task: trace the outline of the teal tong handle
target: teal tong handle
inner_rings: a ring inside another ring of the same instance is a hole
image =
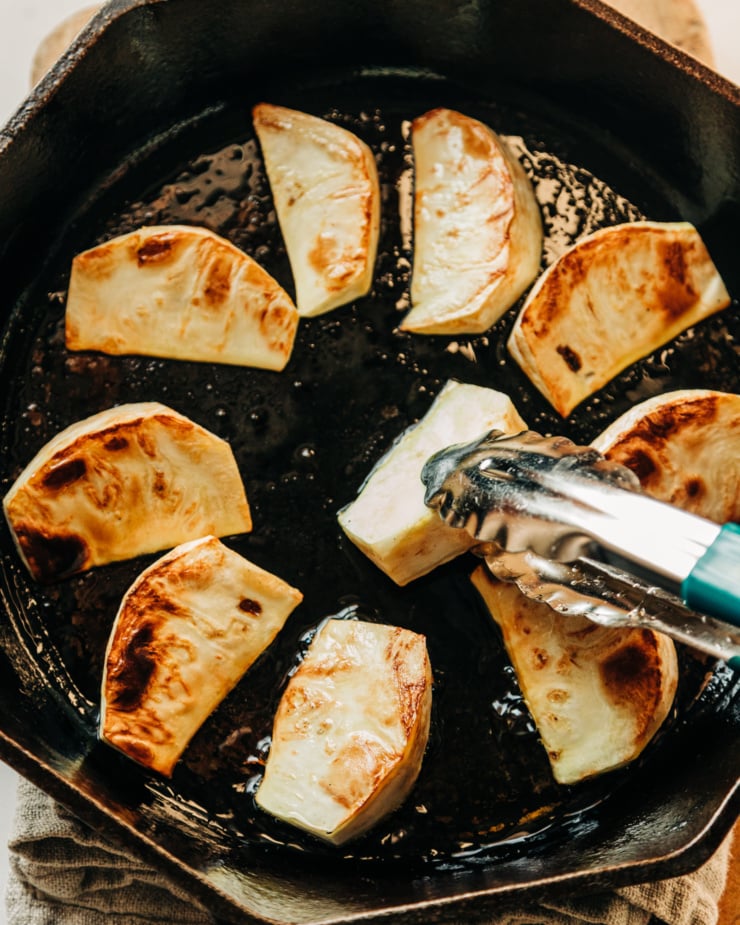
[[[740,526],[733,524],[726,524],[683,582],[681,589],[682,596],[687,605],[693,609],[717,618],[735,626],[740,626]],[[740,658],[733,658],[729,663],[735,670],[740,670]]]

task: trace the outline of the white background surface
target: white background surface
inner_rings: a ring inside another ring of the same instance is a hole
[[[69,15],[92,4],[93,0],[0,0],[0,123],[4,123],[18,107],[28,91],[31,63],[37,46],[54,26]],[[740,0],[698,0],[708,26],[715,54],[718,71],[740,85]],[[4,890],[7,877],[7,854],[5,847],[12,818],[15,796],[15,773],[0,763],[0,897],[4,896]],[[0,922],[4,922],[4,902],[0,899]],[[0,195],[2,195],[2,180],[0,176]]]

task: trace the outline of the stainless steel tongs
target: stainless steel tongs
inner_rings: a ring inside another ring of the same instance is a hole
[[[732,523],[722,526],[649,497],[641,491],[638,479],[629,469],[608,460],[595,449],[576,445],[563,437],[546,438],[529,430],[513,436],[493,431],[477,442],[444,449],[427,460],[421,476],[426,488],[425,501],[452,526],[466,530],[481,543],[477,550],[497,578],[515,582],[523,593],[565,614],[578,614],[606,625],[648,626],[740,668],[740,527]]]

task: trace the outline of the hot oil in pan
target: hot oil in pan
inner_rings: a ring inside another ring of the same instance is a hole
[[[403,90],[379,99],[376,85],[347,88],[348,98],[372,100],[372,109],[332,108],[339,98],[274,99],[332,119],[358,133],[375,151],[382,185],[382,226],[374,286],[368,297],[320,318],[301,322],[293,358],[282,374],[146,358],[67,353],[63,347],[63,303],[69,264],[75,251],[146,224],[183,222],[208,226],[246,250],[292,292],[290,271],[246,107],[208,116],[149,159],[145,157],[92,201],[63,244],[57,277],[42,280],[36,305],[39,322],[22,377],[14,387],[13,477],[43,443],[63,426],[116,403],[161,400],[230,441],[245,481],[255,522],[254,533],[227,541],[234,549],[298,586],[306,597],[275,643],[195,737],[169,783],[148,779],[146,816],[171,805],[204,807],[223,839],[250,852],[289,851],[300,855],[380,862],[478,863],[520,851],[534,851],[588,819],[587,808],[603,802],[629,771],[574,788],[557,787],[496,632],[467,581],[475,562],[467,557],[399,590],[343,538],[335,512],[352,499],[371,466],[403,430],[422,416],[448,377],[508,391],[530,427],[588,441],[628,406],[656,392],[690,385],[738,390],[736,312],[718,317],[627,371],[563,422],[535,392],[504,349],[516,308],[485,335],[454,339],[403,335],[396,329],[407,302],[412,252],[407,217],[412,162],[406,131],[409,119],[435,105],[453,105],[508,135],[535,184],[548,237],[543,266],[575,238],[602,225],[639,218],[643,212],[579,162],[579,142],[507,107],[483,105],[435,85],[423,101]],[[269,746],[272,719],[283,685],[320,622],[330,615],[395,623],[426,634],[434,673],[434,713],[430,744],[417,786],[405,805],[360,841],[336,852],[261,814],[252,802]],[[121,596],[148,559],[103,568],[35,594],[28,620],[47,632],[58,663],[56,682],[87,704],[86,721],[93,727],[106,640]],[[684,714],[700,687],[702,669],[686,656],[677,711]]]

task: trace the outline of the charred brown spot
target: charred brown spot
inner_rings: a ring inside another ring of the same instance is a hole
[[[382,780],[399,757],[384,748],[380,742],[358,734],[341,749],[331,763],[328,774],[319,781],[319,785],[338,803],[348,809],[361,803],[376,789],[378,781]]]
[[[659,701],[661,690],[661,674],[658,664],[657,641],[653,633],[648,630],[642,630],[633,634],[630,641],[604,660],[601,665],[601,675],[603,684],[615,704],[629,704],[634,713],[643,717],[647,720],[652,716],[654,705]]]
[[[324,235],[319,235],[316,239],[316,243],[309,253],[308,258],[311,264],[317,271],[322,273],[332,266],[335,256],[336,246],[333,238],[329,238]]]
[[[680,242],[676,241],[664,243],[662,250],[662,259],[670,277],[678,283],[683,286],[687,285],[687,280],[686,261],[684,248]]]
[[[152,484],[152,490],[155,495],[161,498],[167,494],[168,486],[166,477],[164,472],[157,470],[155,474],[154,480]]]
[[[568,280],[571,286],[577,285],[583,282],[587,279],[591,264],[590,259],[584,260],[584,256],[591,248],[592,242],[589,242],[585,245],[582,244],[580,250],[573,251],[565,258],[567,266]]]
[[[123,742],[117,744],[134,760],[146,766],[151,766],[154,755],[152,748],[140,741],[134,741],[128,739]]]
[[[227,299],[231,290],[231,274],[233,262],[226,254],[215,257],[211,262],[203,290],[203,296],[208,306],[218,309]]]
[[[578,372],[582,366],[582,362],[579,354],[567,345],[559,345],[556,349],[557,353],[563,358],[567,366],[574,372]]]
[[[673,320],[685,314],[696,302],[697,294],[690,282],[686,266],[686,258],[683,246],[678,242],[666,242],[662,247],[662,261],[667,271],[667,275],[663,285],[657,293],[658,307]]]
[[[571,254],[567,259],[553,265],[539,293],[536,312],[525,312],[522,319],[522,327],[531,329],[534,338],[544,338],[552,326],[567,308],[574,283],[571,278],[571,270],[575,271],[577,278],[583,267],[583,262],[577,255]]]
[[[42,479],[43,487],[50,490],[57,491],[77,481],[85,476],[87,467],[84,459],[77,458],[64,461],[53,466],[46,471]]]
[[[407,738],[411,733],[418,718],[420,706],[427,684],[425,675],[419,675],[409,667],[417,663],[413,653],[419,645],[419,640],[408,636],[403,629],[397,627],[390,636],[386,649],[386,660],[391,666],[398,693],[399,719]]]
[[[84,434],[77,439],[72,446],[76,449],[85,449],[95,440],[99,441],[107,448],[118,450],[128,447],[129,439],[127,433],[140,427],[144,418],[140,418],[113,424],[92,434]]]
[[[132,633],[115,661],[109,668],[109,678],[108,685],[112,706],[117,710],[123,712],[131,712],[138,708],[144,698],[148,686],[153,676],[156,666],[156,655],[151,647],[154,637],[154,626],[150,623],[145,623]]]
[[[253,107],[252,114],[255,127],[262,127],[279,131],[291,130],[291,121],[285,116],[275,107],[269,104],[258,104]]]
[[[163,413],[154,415],[151,420],[156,422],[158,426],[160,426],[173,435],[173,439],[184,440],[190,440],[192,434],[195,429],[195,425],[189,420]]]
[[[661,460],[667,444],[678,434],[688,428],[697,433],[713,424],[721,413],[718,396],[711,395],[692,401],[687,401],[657,409],[641,420],[621,441],[617,441],[608,452],[609,458],[622,463],[634,471],[644,486],[660,475]],[[689,495],[694,487],[703,490],[703,486],[693,486],[686,489]]]
[[[239,603],[239,609],[246,613],[254,615],[259,615],[263,609],[261,603],[251,598],[244,598]]]
[[[703,481],[700,477],[696,476],[688,479],[685,485],[686,495],[690,498],[694,499],[700,497],[705,491],[705,485]]]
[[[483,128],[477,126],[466,119],[456,120],[462,132],[464,149],[473,157],[487,162],[491,159],[492,145],[492,139]]]
[[[128,441],[123,435],[113,435],[104,442],[105,449],[112,452],[121,451],[125,449],[130,445]]]
[[[173,249],[176,242],[176,237],[171,234],[162,234],[150,238],[138,247],[136,251],[137,261],[140,266],[155,263],[163,263],[168,262],[171,258]]]
[[[656,464],[650,455],[643,450],[637,449],[624,459],[624,464],[636,474],[642,484],[647,483],[652,475],[657,471]]]
[[[158,451],[156,442],[151,433],[142,430],[136,434],[136,439],[139,446],[142,451],[148,458],[153,459],[157,457]]]
[[[80,537],[72,534],[66,535],[46,536],[36,530],[20,527],[15,530],[19,544],[33,574],[39,581],[48,583],[74,574],[84,568],[88,559],[88,548]]]
[[[260,318],[260,329],[264,332],[269,332],[274,329],[281,329],[288,326],[292,319],[293,315],[291,310],[282,306],[277,305],[264,312]]]
[[[322,276],[328,289],[333,291],[342,290],[355,275],[356,265],[350,254],[343,253],[338,246],[336,239],[330,235],[319,235],[316,239],[314,246],[308,253],[309,262],[316,272]]]
[[[96,281],[104,281],[110,276],[115,266],[115,246],[108,242],[78,255],[73,259],[73,273],[79,272],[89,279]]]
[[[636,679],[640,678],[647,666],[647,660],[644,653],[639,647],[629,646],[607,660],[602,667],[602,673],[607,686],[611,689],[620,691],[620,699],[624,698],[624,690],[635,685]]]
[[[131,625],[135,625],[137,622],[143,624],[147,614],[153,615],[163,612],[171,614],[182,614],[182,609],[175,599],[170,595],[160,593],[151,581],[142,583],[134,599],[129,601],[129,609]],[[160,575],[167,576],[168,568],[161,567],[156,571]],[[150,619],[149,625],[153,627],[154,623]]]
[[[642,439],[653,444],[658,443],[663,443],[674,434],[688,425],[696,428],[709,426],[717,417],[719,413],[718,396],[709,396],[698,400],[686,402],[680,405],[674,404],[659,410],[645,418],[634,431],[634,437]]]
[[[681,427],[681,415],[673,413],[671,409],[670,413],[655,415],[645,419],[635,431],[635,437],[639,437],[653,445],[662,445]]]
[[[569,633],[569,636],[574,637],[579,640],[582,641],[595,633],[599,633],[599,628],[597,624],[588,622],[581,628]]]

